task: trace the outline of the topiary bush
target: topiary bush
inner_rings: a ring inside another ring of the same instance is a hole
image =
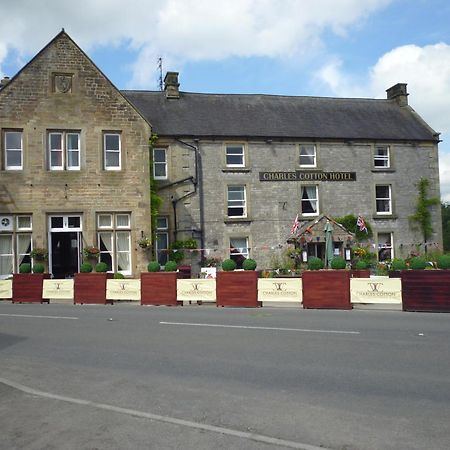
[[[31,264],[29,263],[22,263],[19,267],[19,273],[31,273]]]
[[[358,270],[365,270],[369,268],[369,263],[367,261],[363,260],[358,260],[355,265],[355,269]]]
[[[427,267],[427,263],[425,259],[421,257],[415,257],[410,260],[410,265],[409,263],[410,269],[417,270],[423,270]]]
[[[331,268],[337,270],[341,270],[346,268],[346,262],[343,257],[339,256],[335,256],[331,261]]]
[[[391,270],[395,271],[406,270],[407,268],[407,266],[405,260],[401,258],[394,258],[392,261],[391,266]]]
[[[440,269],[450,269],[450,254],[446,254],[439,256],[437,259],[437,267]]]
[[[102,262],[96,264],[95,268],[95,272],[102,273],[104,273],[108,271],[108,265],[106,263]]]
[[[174,261],[169,261],[165,264],[165,268],[164,268],[166,272],[173,272],[177,271],[177,263]]]
[[[237,265],[235,261],[231,259],[225,259],[222,263],[222,267],[223,271],[231,271],[235,270]]]
[[[125,277],[122,273],[116,272],[115,274],[114,272],[113,279],[124,279]]]
[[[39,263],[35,263],[33,266],[33,273],[43,273],[45,272],[45,268],[44,264]]]
[[[80,272],[83,273],[91,273],[93,269],[93,267],[91,263],[85,262],[81,264],[80,268]]]
[[[161,268],[161,267],[158,261],[151,261],[147,266],[148,273],[149,272],[159,272]]]
[[[248,258],[243,261],[242,267],[244,270],[253,271],[256,269],[257,265],[256,261],[252,259]]]
[[[309,270],[318,270],[323,269],[324,263],[323,265],[323,261],[319,258],[313,256],[308,259],[307,266]]]

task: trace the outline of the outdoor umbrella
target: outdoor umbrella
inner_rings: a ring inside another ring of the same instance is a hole
[[[333,258],[333,245],[332,236],[333,228],[332,224],[328,221],[327,222],[324,229],[325,235],[325,267],[331,268],[331,261]]]

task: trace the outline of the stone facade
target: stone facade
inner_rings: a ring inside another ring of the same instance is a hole
[[[71,246],[78,254],[80,264],[82,258],[82,248],[88,246],[100,246],[98,214],[102,213],[114,219],[121,214],[122,244],[129,247],[122,248],[122,271],[128,275],[138,275],[147,262],[147,256],[137,245],[137,240],[143,235],[150,236],[150,217],[148,140],[151,133],[150,125],[77,46],[64,31],[54,39],[0,91],[0,129],[2,133],[2,165],[0,175],[0,216],[13,217],[14,223],[19,215],[32,216],[32,247],[45,247],[50,249],[50,266],[52,253],[50,216],[82,217],[76,235],[72,235],[70,240],[80,239],[79,243],[71,242]],[[9,169],[6,158],[7,146],[4,136],[10,131],[20,132],[22,139],[22,168]],[[59,156],[57,149],[52,156],[49,146],[52,132],[64,148]],[[112,135],[112,152],[105,155],[105,135]],[[18,269],[19,252],[14,239],[14,270]],[[78,151],[72,154],[80,162],[69,162],[69,145]],[[116,238],[109,250],[113,254],[119,250]],[[113,257],[112,270],[118,271],[117,252]],[[103,231],[115,233],[116,222]],[[120,153],[120,164],[117,168],[117,153]],[[121,146],[116,153],[114,146],[117,142]],[[65,226],[69,233],[74,224]],[[3,239],[4,252],[8,241]],[[75,143],[69,144],[69,134]]]

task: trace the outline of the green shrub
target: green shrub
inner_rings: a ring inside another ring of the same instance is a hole
[[[395,271],[406,270],[407,268],[406,262],[403,259],[399,258],[394,258],[392,261],[391,266],[391,270]]]
[[[369,263],[367,261],[363,260],[358,260],[355,265],[355,269],[358,270],[365,270],[369,268]]]
[[[341,270],[346,268],[346,262],[343,257],[339,256],[335,256],[331,261],[331,268],[337,270],[335,269]]]
[[[167,272],[173,272],[177,271],[177,263],[174,261],[168,261],[165,265],[164,271],[165,270]]]
[[[242,267],[244,270],[253,271],[256,269],[257,265],[256,261],[252,259],[248,258],[243,261]]]
[[[323,262],[320,258],[312,256],[308,259],[307,266],[309,270],[318,270],[323,269]]]
[[[235,270],[237,265],[235,261],[231,259],[225,259],[222,263],[222,267],[223,271],[231,271]]]
[[[104,273],[108,271],[108,265],[106,263],[102,262],[96,264],[95,268],[95,272],[102,273]]]
[[[93,269],[93,267],[91,263],[85,262],[81,264],[80,268],[80,272],[83,273],[91,273]]]
[[[446,254],[439,256],[437,259],[437,264],[438,268],[443,269],[450,269],[450,254]]]
[[[421,257],[415,257],[410,260],[410,269],[419,270],[423,270],[427,267],[427,263],[425,259]]]
[[[124,279],[125,277],[122,273],[116,272],[115,274],[114,272],[113,279]]]
[[[45,268],[44,264],[39,263],[35,263],[33,266],[33,273],[43,273],[45,272]]]
[[[31,264],[29,263],[22,263],[19,267],[19,273],[31,273]]]
[[[149,272],[159,272],[161,268],[161,267],[158,261],[151,261],[147,266],[148,273]]]

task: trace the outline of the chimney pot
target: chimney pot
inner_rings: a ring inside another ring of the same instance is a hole
[[[0,80],[0,89],[1,89],[7,85],[9,83],[10,79],[9,77],[5,76],[4,77],[4,78]]]
[[[166,98],[170,98],[177,99],[180,97],[179,88],[178,75],[180,74],[177,72],[167,72],[164,79],[164,90],[166,94]]]
[[[408,99],[407,84],[405,83],[398,83],[386,90],[387,94],[387,99],[390,100],[396,100],[397,102],[400,106],[404,106],[408,105]]]

